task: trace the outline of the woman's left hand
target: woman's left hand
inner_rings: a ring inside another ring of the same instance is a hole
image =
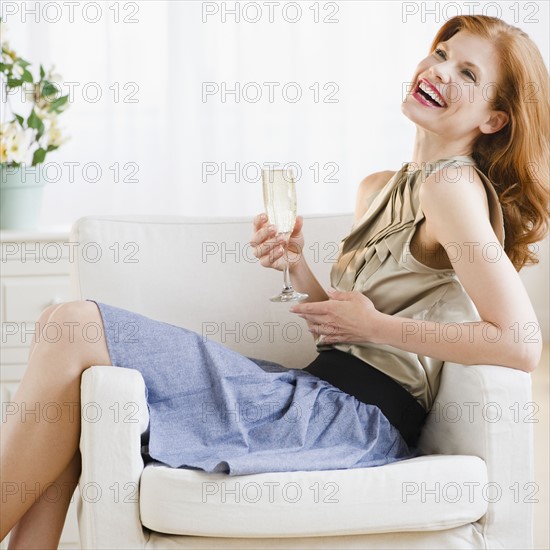
[[[382,313],[377,310],[371,300],[358,291],[345,292],[328,290],[329,301],[297,304],[291,307],[290,310],[306,320],[310,332],[323,336],[320,344],[339,343],[348,343],[375,342],[377,331]]]

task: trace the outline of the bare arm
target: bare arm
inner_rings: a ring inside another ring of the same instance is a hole
[[[323,288],[311,270],[303,254],[299,256],[299,260],[290,266],[290,273],[293,287],[298,291],[305,292],[309,295],[308,299],[303,302],[319,302],[328,300],[328,296]]]
[[[299,291],[309,293],[309,298],[302,303],[327,301],[329,298],[327,294],[312,272],[303,254],[301,254],[298,261],[290,264],[290,271],[292,283],[294,288]],[[385,171],[371,174],[363,179],[359,185],[356,196],[356,202],[354,216],[354,223],[356,224],[364,214],[373,197],[391,178],[395,172]]]
[[[254,249],[255,254],[262,266],[282,271],[286,263],[289,262],[289,271],[293,287],[298,291],[305,292],[309,295],[308,301],[323,301],[329,298],[315,276],[311,271],[303,254],[304,238],[302,233],[303,217],[298,215],[293,231],[289,240],[288,248],[285,252],[285,239],[276,240],[276,232],[270,228],[265,214],[259,214],[253,219],[254,233],[250,242]]]
[[[463,364],[495,364],[531,372],[539,362],[542,350],[542,339],[537,318],[522,281],[500,244],[489,221],[484,188],[476,173],[463,174],[457,182],[456,169],[448,168],[454,172],[438,179],[432,175],[424,183],[420,192],[421,205],[427,220],[426,226],[431,236],[445,248],[458,278],[473,301],[483,321],[464,323],[436,323],[383,315],[380,321],[378,338],[380,343],[391,345],[407,351]]]
[[[515,269],[499,243],[489,220],[484,187],[477,174],[465,175],[457,179],[455,174],[436,179],[434,174],[423,183],[420,193],[420,202],[426,218],[427,233],[449,252],[448,256],[461,283],[472,300],[481,318],[480,322],[440,323],[393,316],[377,311],[370,299],[358,291],[332,293],[328,302],[294,305],[290,310],[305,318],[311,331],[323,336],[323,344],[369,342],[384,344],[417,354],[463,364],[490,364],[509,367],[529,372],[536,368],[542,352],[542,341],[537,319],[526,291]]]

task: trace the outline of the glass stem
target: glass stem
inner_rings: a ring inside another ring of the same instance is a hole
[[[293,288],[291,284],[289,271],[289,267],[288,263],[287,263],[284,269],[284,285],[283,292],[292,292]]]

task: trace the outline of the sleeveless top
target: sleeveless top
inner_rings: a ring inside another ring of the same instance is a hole
[[[482,320],[477,310],[453,269],[436,269],[425,265],[412,256],[410,243],[417,226],[425,217],[420,207],[419,190],[423,180],[433,173],[447,166],[471,165],[476,169],[486,189],[491,223],[500,244],[504,248],[504,226],[501,205],[491,182],[480,170],[471,156],[453,156],[417,167],[411,163],[405,163],[379,192],[369,198],[369,205],[364,215],[352,227],[351,233],[340,242],[338,259],[331,269],[330,281],[333,287],[341,291],[359,291],[366,295],[380,312],[400,317],[444,323],[460,323]],[[318,352],[328,349],[338,349],[356,356],[389,376],[404,387],[429,412],[439,387],[441,369],[444,361],[399,349],[390,345],[369,343],[349,344],[345,343],[325,344],[317,336],[316,347]]]

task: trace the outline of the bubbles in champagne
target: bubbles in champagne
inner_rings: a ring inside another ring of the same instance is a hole
[[[291,234],[296,220],[297,209],[294,174],[291,170],[262,170],[264,201],[269,223],[275,225],[278,233]]]

